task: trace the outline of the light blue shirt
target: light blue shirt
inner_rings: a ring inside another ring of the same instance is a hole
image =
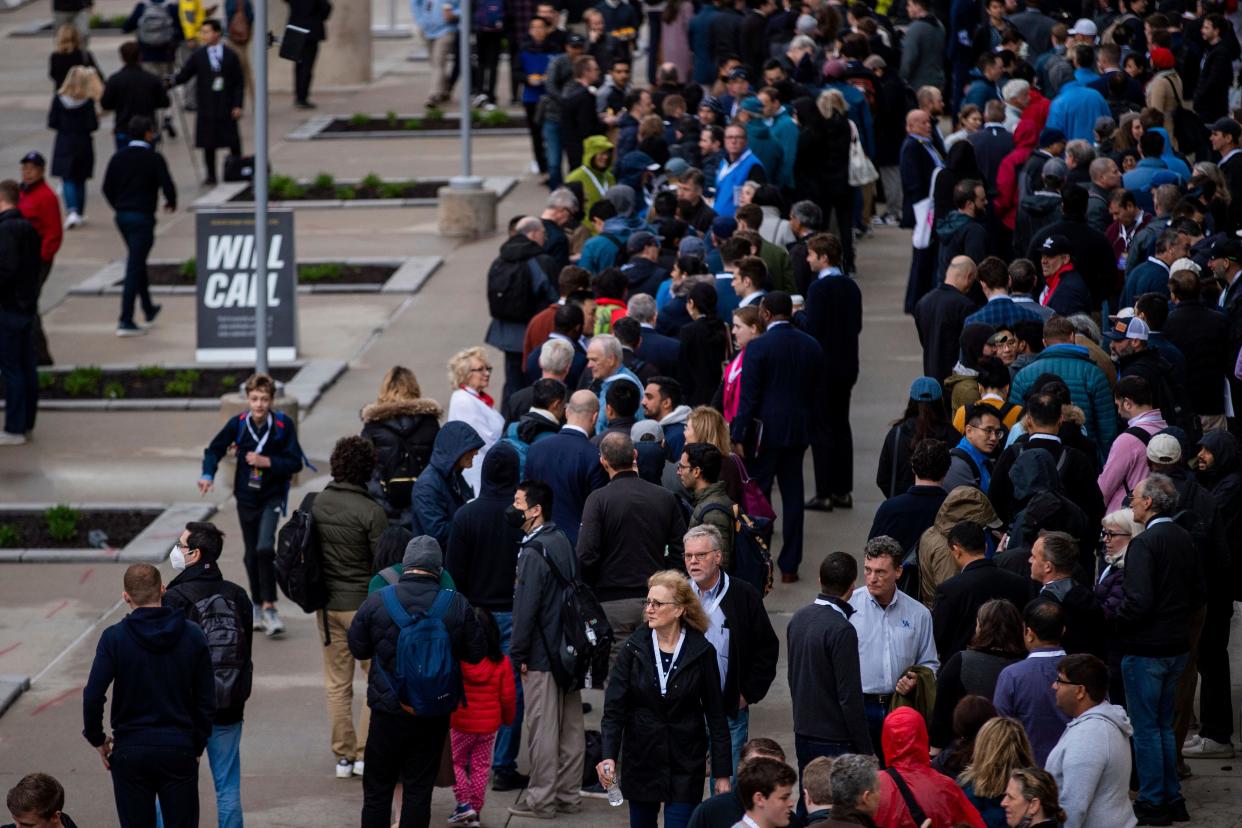
[[[855,612],[848,618],[858,634],[862,690],[866,694],[892,694],[898,681],[912,666],[927,666],[934,672],[938,671],[939,660],[933,637],[931,614],[925,606],[898,589],[887,608],[881,607],[864,586],[855,590],[849,601]]]

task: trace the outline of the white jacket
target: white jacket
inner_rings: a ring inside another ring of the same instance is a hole
[[[481,490],[481,470],[486,453],[502,436],[504,424],[504,417],[485,403],[480,397],[465,389],[459,388],[451,394],[446,421],[462,421],[470,425],[484,442],[483,447],[476,456],[471,466],[463,471],[463,475],[477,496]]]
[[[1068,816],[1063,828],[1095,828],[1102,825],[1111,828],[1134,828],[1136,821],[1128,792],[1131,770],[1129,742],[1133,729],[1123,707],[1103,702],[1070,721],[1060,739],[1049,755],[1044,768],[1055,778],[1060,794],[1060,804]]]

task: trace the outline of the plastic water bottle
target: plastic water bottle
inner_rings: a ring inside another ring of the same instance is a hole
[[[619,777],[614,773],[611,783],[607,789],[607,793],[609,805],[613,807],[617,807],[623,804],[624,799],[619,784]]]

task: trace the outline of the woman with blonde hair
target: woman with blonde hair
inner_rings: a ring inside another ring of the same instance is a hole
[[[725,714],[716,652],[704,636],[709,621],[685,574],[667,569],[649,577],[644,612],[647,628],[639,627],[619,648],[607,685],[602,723],[603,759],[596,767],[602,785],[607,788],[618,782],[629,807],[631,828],[655,828],[663,804],[664,827],[684,828],[702,795],[704,782],[704,756],[710,752],[714,794],[729,792],[732,763],[730,738]],[[617,765],[623,749],[626,764],[618,776]]]
[[[360,415],[363,422],[362,435],[370,440],[376,448],[378,457],[375,473],[368,490],[372,498],[385,509],[391,522],[400,520],[410,504],[410,493],[415,481],[430,459],[443,410],[435,400],[423,398],[417,378],[411,370],[402,366],[394,366],[384,375],[377,399],[363,408]]]
[[[1004,824],[1013,828],[1055,828],[1063,824],[1068,817],[1059,804],[1058,785],[1049,773],[1036,767],[1026,767],[1011,771],[1002,803],[1006,819]]]
[[[48,74],[53,83],[54,89],[59,91],[64,84],[70,69],[76,66],[87,66],[99,71],[93,56],[83,47],[80,32],[72,25],[61,25],[56,33],[56,44],[53,52],[50,56]]]
[[[461,350],[451,357],[448,364],[449,378],[454,390],[450,398],[447,421],[461,421],[469,424],[483,441],[483,446],[463,475],[475,493],[480,492],[481,470],[484,456],[491,447],[502,435],[505,419],[495,408],[495,400],[486,392],[493,370],[482,347],[477,346]]]
[[[92,178],[95,160],[92,134],[99,127],[95,103],[103,91],[97,72],[89,66],[75,65],[68,70],[65,80],[53,100],[48,117],[48,127],[56,132],[50,174],[62,178],[66,215],[64,226],[68,230],[85,222],[86,181]]]
[[[972,761],[958,777],[958,783],[972,804],[976,807],[988,828],[1005,828],[1006,812],[1001,805],[1012,771],[1034,765],[1032,749],[1023,726],[1018,720],[1007,717],[996,717],[984,724],[975,738]]]
[[[728,425],[720,411],[709,406],[696,406],[688,415],[685,428],[685,444],[696,442],[710,443],[720,451],[724,461],[721,466],[721,479],[725,484],[726,493],[736,504],[741,502],[744,477],[742,461],[733,454],[731,438]]]

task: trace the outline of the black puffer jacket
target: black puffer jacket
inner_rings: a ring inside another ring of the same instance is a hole
[[[435,400],[420,398],[406,401],[374,402],[363,407],[360,415],[363,422],[362,435],[370,440],[377,449],[378,459],[375,475],[368,487],[368,492],[375,501],[384,508],[390,519],[399,519],[409,506],[409,492],[413,484],[387,483],[397,475],[402,446],[408,452],[413,462],[409,470],[416,479],[431,459],[435,438],[440,429],[439,420],[444,411]]]
[[[643,625],[623,644],[611,670],[605,696],[605,708],[601,725],[604,758],[626,760],[620,782],[624,798],[644,802],[698,802],[702,797],[704,781],[704,757],[709,748],[704,718],[711,735],[711,765],[713,779],[732,776],[731,750],[715,650],[701,633],[686,626],[684,643],[669,677],[666,695],[661,697],[650,629]]]
[[[394,676],[397,643],[400,629],[392,620],[383,604],[380,592],[370,594],[357,612],[348,633],[348,645],[351,653],[357,660],[372,660],[368,679],[367,702],[371,709],[396,715],[405,713],[395,692],[376,667],[379,662],[388,676]],[[476,664],[486,656],[486,642],[481,628],[468,601],[457,593],[443,619],[451,641],[455,660]],[[440,589],[438,576],[404,573],[395,587],[400,603],[412,616],[429,610]]]
[[[33,315],[36,311],[40,288],[39,275],[41,264],[41,240],[39,234],[15,207],[0,213],[0,310],[23,315]]]

